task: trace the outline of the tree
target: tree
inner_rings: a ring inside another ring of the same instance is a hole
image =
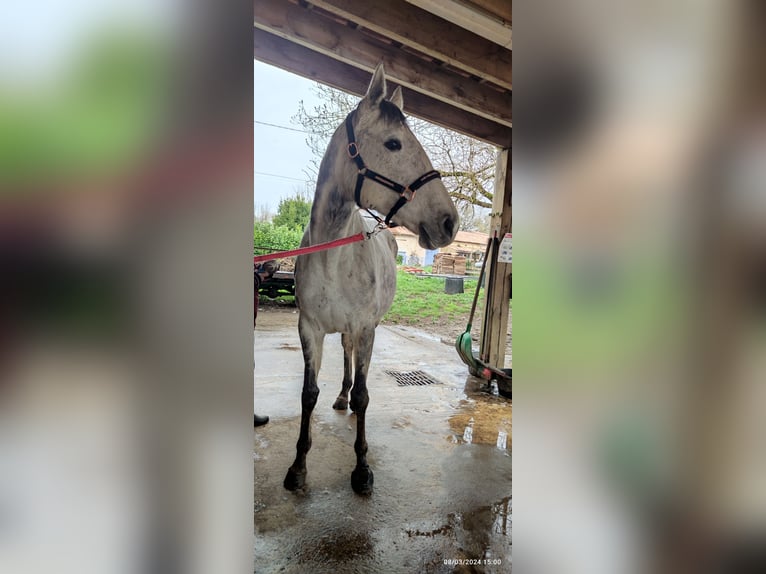
[[[298,247],[301,241],[305,227],[309,221],[312,203],[309,199],[307,192],[297,189],[294,196],[280,200],[277,214],[268,221],[254,217],[254,227],[253,238],[254,254],[261,254],[273,251],[284,251],[293,249]],[[262,213],[266,213],[269,208],[260,205]]]
[[[274,216],[273,212],[268,204],[260,204],[255,206],[254,213],[254,222],[267,222],[272,220]]]
[[[272,222],[275,227],[285,227],[290,229],[303,231],[310,218],[312,202],[308,198],[305,192],[296,191],[296,195],[292,197],[282,199],[279,204],[277,214],[273,217]]]
[[[486,230],[489,211],[492,206],[495,168],[496,150],[494,146],[416,118],[409,117],[408,123],[430,157],[436,169],[441,172],[443,181],[461,216],[461,230]],[[358,103],[357,97],[321,84],[315,84],[314,92],[322,99],[322,103],[308,111],[302,100],[299,105],[299,110],[292,118],[293,122],[303,127],[308,133],[306,142],[314,155],[308,176],[315,180],[321,160],[331,137],[337,127]]]

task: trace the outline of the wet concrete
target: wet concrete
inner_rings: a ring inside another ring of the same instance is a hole
[[[299,424],[303,364],[297,332],[297,314],[287,311],[259,312],[255,341],[255,412],[271,416],[271,423],[254,431],[255,572],[379,573],[511,572],[511,483],[512,403],[490,391],[481,380],[472,378],[452,347],[416,330],[403,327],[378,327],[369,380],[370,403],[367,413],[368,460],[375,475],[374,493],[369,497],[360,497],[351,490],[350,475],[355,463],[354,446],[356,419],[352,413],[334,411],[331,406],[339,391],[342,374],[342,352],[339,335],[327,336],[319,384],[320,394],[313,418],[313,445],[307,459],[308,477],[305,492],[293,493],[284,490],[281,482],[294,457]],[[383,369],[406,371],[421,370],[440,382],[436,385],[400,387]]]

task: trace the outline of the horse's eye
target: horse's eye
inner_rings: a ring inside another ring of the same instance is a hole
[[[401,149],[401,142],[397,139],[391,139],[387,141],[384,144],[386,148],[392,151],[396,151]]]

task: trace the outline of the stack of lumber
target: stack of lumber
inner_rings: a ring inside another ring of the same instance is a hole
[[[295,257],[290,257],[288,258],[283,258],[278,260],[279,266],[279,270],[283,272],[294,272],[295,266]]]
[[[462,256],[458,256],[439,253],[435,255],[433,265],[433,273],[437,274],[460,275],[466,275],[466,258]]]

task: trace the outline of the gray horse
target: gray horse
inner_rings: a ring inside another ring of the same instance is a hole
[[[321,163],[310,221],[302,241],[302,246],[313,245],[371,230],[359,208],[387,213],[386,223],[403,226],[417,234],[422,247],[433,249],[452,243],[458,227],[458,214],[447,192],[422,147],[406,124],[401,90],[397,88],[388,100],[383,64],[376,69],[366,95],[332,137]],[[396,287],[396,244],[391,233],[385,229],[365,241],[298,257],[295,271],[296,295],[300,309],[299,330],[305,365],[302,398],[302,413],[296,458],[283,481],[287,490],[303,488],[306,475],[306,456],[311,446],[311,415],[319,394],[317,379],[321,364],[324,338],[327,333],[341,333],[344,353],[344,375],[341,391],[332,408],[344,410],[350,405],[357,418],[357,435],[354,447],[358,463],[351,476],[352,489],[359,494],[371,494],[374,478],[366,459],[365,415],[369,400],[366,382],[377,324],[392,304]],[[355,370],[352,389],[352,357]]]

